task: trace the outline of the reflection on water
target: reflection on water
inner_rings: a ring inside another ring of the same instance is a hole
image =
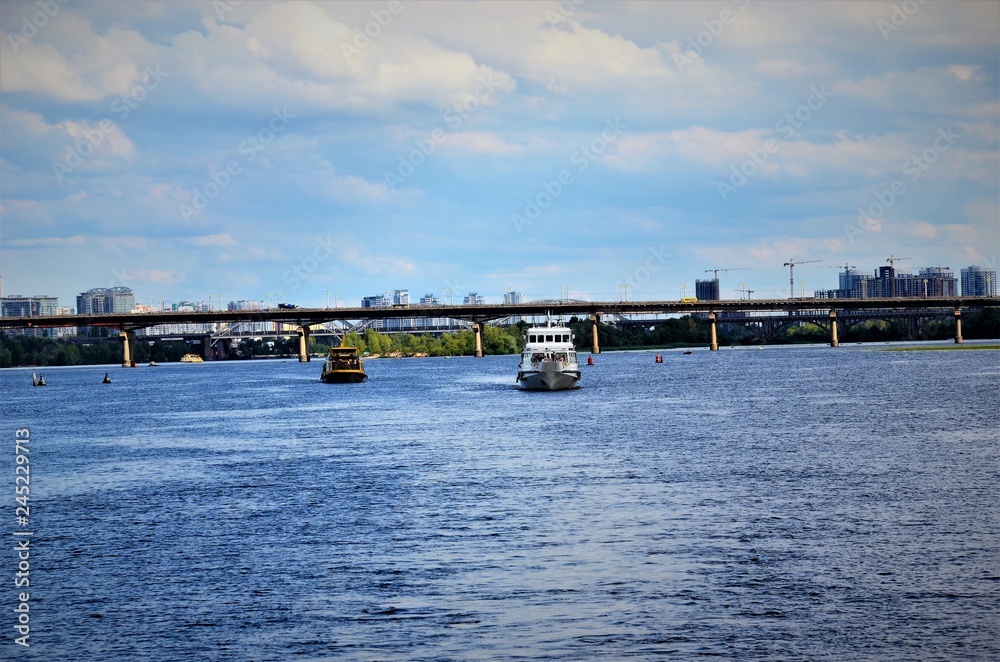
[[[46,369],[47,389],[30,388],[30,371],[1,371],[4,421],[32,429],[32,648],[16,652],[23,659],[178,660],[602,658],[711,655],[724,658],[865,659],[997,659],[995,606],[1000,595],[998,528],[999,354],[992,352],[889,353],[858,347],[663,353],[664,364],[645,352],[598,355],[576,391],[532,393],[516,389],[517,356],[366,361],[369,381],[355,385],[321,384],[318,364],[275,361],[178,365],[113,371],[114,384],[101,385],[105,367]]]

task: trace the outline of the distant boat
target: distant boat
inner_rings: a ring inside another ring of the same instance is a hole
[[[150,367],[159,367],[159,363],[158,365],[155,361],[151,361],[148,365]]]
[[[360,383],[368,378],[364,370],[363,363],[359,357],[359,348],[346,346],[342,338],[340,347],[331,347],[321,373],[321,381],[328,383]]]
[[[526,331],[525,344],[516,380],[522,390],[565,390],[578,388],[581,374],[577,360],[576,350],[572,342],[571,330],[567,327],[550,325],[543,327],[531,327]]]
[[[102,383],[107,384],[108,384],[112,383],[108,373],[105,374],[105,375]]]
[[[199,355],[192,353],[188,353],[183,356],[180,360],[185,363],[202,363],[203,359]]]

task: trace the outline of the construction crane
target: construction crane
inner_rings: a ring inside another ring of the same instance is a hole
[[[738,270],[746,270],[750,268],[715,268],[711,269],[705,270],[705,273],[710,273],[710,272],[714,274],[714,279],[718,281],[718,272],[722,271],[722,272]]]
[[[895,257],[892,255],[886,260],[889,264],[892,271],[890,279],[890,297],[895,298],[896,294],[895,289],[896,273],[895,275],[894,263],[897,261],[910,260],[910,257]]]
[[[793,259],[791,259],[782,265],[790,267],[790,298],[794,298],[794,266],[798,264],[804,264],[821,262],[823,260],[816,260],[795,262]]]

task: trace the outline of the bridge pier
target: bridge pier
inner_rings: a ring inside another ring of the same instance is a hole
[[[134,358],[135,336],[135,332],[130,330],[124,330],[119,333],[119,339],[123,345],[123,358],[122,367],[136,367],[136,362]]]
[[[599,354],[600,352],[599,338],[598,333],[599,315],[595,314],[590,316],[592,323],[592,354]]]
[[[717,339],[717,318],[716,313],[710,312],[708,317],[710,322],[710,351],[716,351],[719,349]]]
[[[474,334],[475,341],[474,356],[477,358],[483,358],[483,322],[475,322],[472,326]]]
[[[955,344],[962,344],[963,342],[962,334],[961,329],[961,310],[955,310],[954,314],[956,323],[956,327]]]
[[[299,338],[299,362],[310,362],[309,347],[309,342],[310,328],[307,326],[300,326],[297,331]]]
[[[831,347],[838,347],[839,345],[838,333],[837,324],[837,316],[836,311],[831,310],[829,314],[831,325],[831,341],[830,343]]]

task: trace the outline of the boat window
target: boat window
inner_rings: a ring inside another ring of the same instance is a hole
[[[561,338],[563,338],[563,342],[569,342],[569,336],[570,335],[566,334]]]
[[[536,341],[536,336],[532,334],[530,336],[529,334],[528,341],[531,343],[535,343]]]
[[[546,342],[553,342],[553,336],[550,334],[549,334],[545,336]]]

